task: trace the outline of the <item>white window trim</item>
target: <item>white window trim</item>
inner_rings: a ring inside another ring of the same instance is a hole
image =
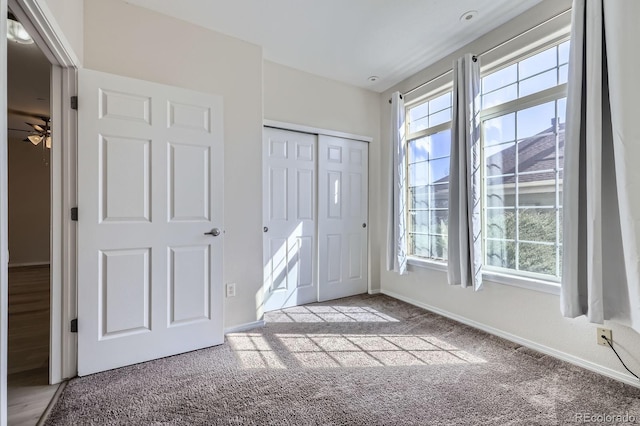
[[[560,285],[559,281],[561,277],[557,278],[549,275],[547,279],[544,275],[537,277],[533,274],[526,271],[501,269],[497,270],[484,265],[482,271],[484,280],[530,289],[537,290],[548,293],[559,294]],[[508,114],[563,98],[567,96],[567,82],[556,86],[515,99],[480,111],[480,123],[489,119]],[[545,44],[543,49],[539,47],[504,64],[504,66],[508,66],[567,40],[562,41],[557,41],[553,44]],[[482,140],[481,144],[484,150],[484,132],[481,133]],[[484,171],[484,154],[482,160],[482,168]],[[483,231],[485,217],[483,212]],[[491,72],[498,71],[494,68]],[[481,75],[486,76],[488,72]]]
[[[559,282],[512,274],[483,269],[482,275],[484,281],[501,285],[505,285],[556,295],[560,295],[560,284]],[[447,263],[413,256],[409,256],[407,261],[411,271],[415,271],[421,269],[444,272],[447,273]]]

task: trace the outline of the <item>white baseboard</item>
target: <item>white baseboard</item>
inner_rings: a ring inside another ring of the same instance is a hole
[[[371,295],[381,294],[381,290],[379,289],[373,289],[368,291],[368,294]]]
[[[638,380],[630,376],[617,371],[566,353],[547,346],[543,345],[504,331],[461,316],[404,296],[388,290],[382,289],[381,293],[391,297],[432,312],[442,316],[502,338],[564,361],[627,384],[636,387],[640,387]]]
[[[46,261],[44,262],[33,262],[13,263],[9,263],[8,266],[9,268],[16,267],[38,266],[49,266],[51,262]]]
[[[248,323],[238,325],[230,327],[225,329],[224,332],[225,335],[231,333],[241,332],[253,329],[255,328],[264,327],[266,324],[264,320],[258,320],[260,321],[256,321]]]

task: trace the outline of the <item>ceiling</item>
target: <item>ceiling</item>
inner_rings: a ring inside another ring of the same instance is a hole
[[[26,122],[37,124],[44,124],[36,118],[41,116],[50,117],[50,63],[35,44],[23,44],[7,41],[7,102],[9,111],[8,118],[8,125],[9,129],[8,135],[10,139],[24,139],[29,133],[10,129],[34,130]],[[26,114],[18,114],[11,111],[22,111]]]
[[[385,90],[537,4],[542,0],[267,0],[124,0],[129,3],[151,9],[262,46],[265,59],[328,78],[380,92]],[[478,11],[477,15],[470,21],[461,20],[461,15],[470,10]],[[369,76],[379,76],[376,82],[367,81]]]

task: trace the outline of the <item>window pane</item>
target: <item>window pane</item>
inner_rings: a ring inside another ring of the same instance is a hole
[[[549,172],[547,173],[536,173],[532,174],[518,175],[519,201],[519,206],[540,206],[555,207],[556,198],[555,187],[555,172]]]
[[[498,241],[490,240],[486,242],[486,262],[488,266],[502,267],[503,268],[515,269],[515,243],[508,241]]]
[[[410,141],[409,144],[408,155],[409,163],[414,163],[422,161],[425,161],[429,159],[429,142],[427,138],[421,138],[419,139]]]
[[[512,209],[507,209],[491,208],[486,210],[486,229],[487,238],[493,238],[513,240],[516,237],[515,230],[515,211]]]
[[[447,243],[448,243],[446,235],[433,235],[430,237],[431,243],[431,257],[435,259],[443,260],[447,260]]]
[[[428,115],[428,102],[427,104],[426,102],[409,109],[409,118],[411,122],[413,122],[425,117]]]
[[[558,211],[559,213],[558,217],[559,223],[559,241],[562,241],[563,239],[563,209],[561,208],[560,207]]]
[[[561,65],[567,63],[568,63],[569,58],[570,46],[570,41],[565,41],[567,42],[562,43],[558,46],[559,56],[559,64]]]
[[[566,121],[566,98],[562,98],[557,101],[557,106],[559,123],[563,125]],[[561,130],[564,129],[564,126],[561,126]]]
[[[427,233],[429,229],[429,211],[415,211],[410,213],[411,221],[410,225],[411,227],[411,232],[423,233]]]
[[[429,200],[432,208],[442,208],[447,209],[449,205],[448,199],[449,193],[449,183],[445,184],[440,184],[434,185],[430,187],[430,198]]]
[[[552,134],[544,136],[529,138],[521,141],[517,143],[518,151],[518,173],[525,173],[551,170],[552,172],[556,167],[556,142],[557,135]]]
[[[422,235],[410,234],[410,253],[416,256],[425,257],[430,257],[430,249],[429,245],[430,241],[428,235]]]
[[[513,84],[507,87],[488,93],[484,94],[482,97],[482,107],[487,108],[498,105],[503,103],[517,98],[517,84]]]
[[[484,121],[484,145],[492,145],[515,140],[515,113],[505,115]]]
[[[441,183],[449,181],[449,174],[450,162],[449,158],[441,158],[443,159],[433,160],[430,163],[430,183]]]
[[[567,83],[568,79],[568,65],[564,65],[559,68],[559,80],[558,84],[562,84]]]
[[[535,241],[555,243],[557,226],[556,219],[556,213],[555,209],[520,209],[518,221],[519,233],[519,239],[527,241]]]
[[[450,128],[446,130],[429,136],[430,144],[430,157],[433,159],[450,156],[451,134]]]
[[[430,115],[438,111],[451,107],[451,98],[452,92],[448,92],[440,96],[429,101],[429,109]]]
[[[485,148],[485,163],[487,176],[510,174],[515,173],[515,143],[505,143],[507,144],[496,145]]]
[[[415,121],[412,120],[410,121],[409,132],[412,133],[422,130],[424,130],[428,128],[428,117],[424,117]]]
[[[517,126],[517,139],[523,139],[553,132],[553,127],[552,125],[555,120],[556,115],[555,110],[555,101],[553,101],[526,109],[517,112],[517,116],[516,120]]]
[[[428,162],[418,162],[420,163],[410,164],[409,167],[409,186],[423,186],[428,184]]]
[[[515,206],[515,191],[514,176],[501,176],[499,177],[487,178],[485,186],[486,204],[487,207],[511,207]]]
[[[440,111],[429,116],[429,126],[431,127],[447,122],[451,120],[451,108]]]
[[[433,210],[431,216],[431,234],[448,234],[448,210]]]
[[[428,198],[428,186],[421,186],[417,187],[409,187],[409,210],[422,209],[426,209],[429,207]]]
[[[551,48],[530,57],[518,63],[519,69],[519,77],[521,80],[538,73],[557,67],[556,48],[555,46]]]
[[[553,87],[557,85],[557,71],[555,68],[548,71],[520,81],[519,90],[519,97],[523,97],[528,95],[534,93]]]
[[[552,275],[556,275],[556,251],[555,246],[529,243],[519,243],[519,269],[525,271]]]
[[[482,89],[483,93],[486,93],[516,82],[517,80],[517,63],[510,66],[490,74],[482,79]]]

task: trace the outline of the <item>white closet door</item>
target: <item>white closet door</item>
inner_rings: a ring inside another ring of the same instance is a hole
[[[322,301],[366,293],[368,288],[368,267],[367,263],[368,231],[367,225],[368,215],[368,144],[365,142],[321,135],[319,139],[319,212],[318,228],[319,250],[319,300]]]
[[[316,270],[316,173],[316,136],[307,134],[265,127],[264,132],[263,163],[263,221],[264,225],[263,252],[264,287],[264,310],[268,311],[317,301]]]

